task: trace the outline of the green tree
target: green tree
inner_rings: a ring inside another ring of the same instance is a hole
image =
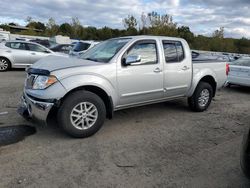
[[[71,37],[72,37],[72,26],[68,23],[65,23],[61,24],[59,28],[59,32],[61,35],[65,35]]]
[[[220,28],[214,31],[212,35],[212,37],[217,38],[224,38],[224,27],[220,27]]]
[[[189,42],[191,44],[194,40],[194,34],[191,32],[189,27],[185,26],[182,26],[177,28],[178,34],[179,37],[183,38]]]
[[[42,31],[46,30],[46,27],[44,23],[32,21],[30,22],[25,26],[33,29],[35,29],[42,30]]]
[[[137,21],[137,19],[132,15],[128,15],[128,17],[123,19],[123,22],[124,26],[127,30],[130,29],[136,29],[138,24]]]
[[[113,37],[112,30],[112,29],[108,27],[104,27],[98,30],[98,39],[101,40],[105,40]]]
[[[237,49],[238,53],[250,54],[250,40],[247,40],[249,39],[242,37],[244,38],[239,39],[234,41],[234,43]]]
[[[181,26],[177,27],[177,23],[174,22],[172,16],[167,14],[160,14],[156,12],[151,12],[147,14],[142,12],[141,18],[138,23],[136,18],[132,15],[128,15],[122,22],[125,28],[126,29],[113,29],[106,26],[101,28],[97,28],[92,26],[87,27],[83,27],[78,18],[74,17],[70,23],[63,23],[59,26],[53,18],[50,18],[46,24],[35,20],[30,17],[26,18],[27,25],[25,25],[31,29],[19,32],[19,34],[31,35],[35,35],[54,36],[58,34],[65,35],[75,39],[92,40],[103,40],[108,39],[112,37],[118,37],[122,36],[143,34],[144,35],[156,35],[169,36],[180,37],[186,39],[192,49],[200,50],[213,51],[218,51],[233,52],[250,54],[250,40],[246,38],[237,39],[229,38],[224,38],[224,28],[222,27],[217,30],[213,32],[211,37],[201,35],[195,36],[191,31],[188,26]],[[0,27],[7,31],[13,32],[9,26],[9,25],[16,26],[19,24],[13,23],[5,24],[1,24]],[[37,33],[35,29],[43,30],[46,32]]]
[[[81,38],[84,36],[81,36],[83,32],[83,30],[82,32],[83,28],[81,24],[79,19],[77,17],[73,17],[71,21],[72,33],[71,37],[72,36],[74,38]]]
[[[46,34],[49,36],[53,36],[57,35],[58,31],[59,31],[59,27],[56,23],[56,22],[53,18],[49,18],[48,23],[46,25],[47,30],[46,28]]]
[[[29,15],[26,19],[26,22],[29,23],[33,21],[32,17],[30,16]]]
[[[156,12],[152,11],[154,12],[148,13],[148,17],[149,21],[151,27],[169,27],[176,28],[177,24],[173,22],[173,19],[171,15],[165,14],[161,15]]]
[[[16,23],[10,22],[12,23],[10,23],[7,25],[14,26],[18,26],[18,24]]]

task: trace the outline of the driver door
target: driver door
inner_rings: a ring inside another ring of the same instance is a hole
[[[156,40],[141,40],[134,43],[127,51],[123,56],[123,60],[131,57],[136,56],[140,57],[140,60],[134,64],[126,65],[122,64],[118,69],[117,75],[119,92],[120,98],[119,105],[121,106],[132,105],[138,103],[149,102],[153,100],[159,99],[163,97],[163,74],[162,70],[164,65],[159,60],[158,46]]]

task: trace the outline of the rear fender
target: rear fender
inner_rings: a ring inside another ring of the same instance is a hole
[[[195,90],[199,83],[202,79],[203,78],[207,76],[209,76],[213,78],[216,83],[217,83],[216,74],[210,69],[201,69],[203,70],[196,69],[198,70],[194,70],[193,75],[192,85],[190,89],[187,94],[187,97],[191,97],[193,94]]]

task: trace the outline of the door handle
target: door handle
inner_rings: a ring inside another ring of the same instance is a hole
[[[155,68],[154,72],[157,73],[159,73],[163,71],[161,69],[157,67],[158,68]]]
[[[36,55],[36,53],[31,53],[31,55]]]
[[[9,53],[11,53],[11,50],[7,50],[6,52]]]
[[[184,71],[191,69],[190,68],[186,66],[185,66],[181,69]]]

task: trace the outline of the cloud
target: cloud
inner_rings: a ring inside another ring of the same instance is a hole
[[[196,0],[132,0],[128,1],[124,0],[117,0],[113,1],[107,0],[98,0],[94,1],[90,0],[15,0],[10,7],[10,0],[2,0],[0,6],[0,22],[9,22],[13,21],[21,24],[25,24],[25,20],[29,15],[35,20],[46,22],[51,17],[55,18],[58,23],[70,22],[72,17],[78,17],[83,25],[90,25],[98,27],[108,26],[115,28],[123,28],[122,19],[130,14],[135,15],[139,20],[142,13],[147,13],[152,11],[156,11],[160,13],[167,13],[173,15],[174,20],[181,25],[190,26],[191,30],[197,34],[202,34],[211,35],[212,32],[220,27],[225,27],[226,36],[231,37],[250,37],[249,30],[250,32],[250,4],[249,0]]]

